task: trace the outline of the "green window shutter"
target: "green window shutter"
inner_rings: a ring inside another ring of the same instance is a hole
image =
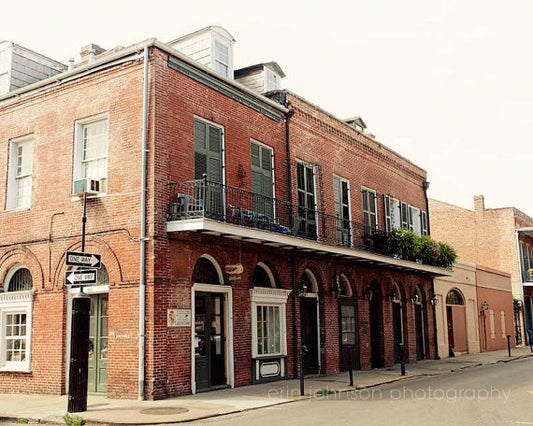
[[[252,141],[251,144],[251,161],[252,183],[252,192],[269,197],[273,197],[273,187],[272,150]]]
[[[222,129],[208,124],[199,120],[195,120],[194,125],[195,159],[195,179],[202,179],[204,172],[210,182],[223,183],[222,158]]]
[[[339,178],[335,176],[333,177],[334,195],[334,202],[335,214],[337,218],[342,219],[341,198],[341,182]]]
[[[392,229],[391,205],[390,200],[390,196],[385,194],[384,195],[384,206],[385,220],[386,232],[390,232]]]

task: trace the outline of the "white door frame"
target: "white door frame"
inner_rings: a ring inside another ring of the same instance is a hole
[[[223,285],[213,284],[194,283],[191,293],[191,306],[192,310],[191,333],[191,386],[192,394],[196,394],[195,365],[195,319],[196,315],[195,310],[195,300],[196,292],[221,293],[225,295],[226,299],[225,321],[226,327],[226,346],[225,344],[226,352],[226,368],[228,373],[227,384],[234,388],[234,372],[233,349],[233,318],[232,295],[232,287]]]

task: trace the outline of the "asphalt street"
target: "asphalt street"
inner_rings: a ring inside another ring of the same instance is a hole
[[[420,377],[396,383],[359,390],[327,395],[309,400],[243,412],[238,414],[213,418],[192,424],[235,425],[316,425],[320,424],[349,425],[481,425],[533,425],[533,357],[512,362],[481,366],[433,377]]]

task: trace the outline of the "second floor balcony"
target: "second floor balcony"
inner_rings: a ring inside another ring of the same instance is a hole
[[[170,184],[170,197],[167,215],[167,232],[196,231],[259,243],[275,247],[299,249],[303,251],[353,258],[366,263],[395,266],[401,269],[415,270],[435,275],[449,275],[449,271],[432,266],[399,259],[390,253],[385,232],[357,222],[316,210],[293,204],[276,198],[268,197],[238,188],[201,179],[190,181],[178,182]]]

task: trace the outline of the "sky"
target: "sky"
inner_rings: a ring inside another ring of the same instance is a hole
[[[286,74],[282,86],[342,119],[360,115],[377,140],[426,170],[430,182],[429,197],[473,210],[473,195],[484,194],[487,208],[514,206],[533,217],[533,197],[526,196],[532,188],[532,153],[530,141],[533,122],[533,1],[529,0],[401,0],[331,0],[327,1],[271,0],[267,2],[236,0],[206,1],[159,0],[25,1],[1,0],[0,40],[10,40],[64,63],[71,57],[79,58],[80,46],[95,43],[107,49],[128,45],[153,37],[165,42],[210,25],[219,25],[227,29],[236,40],[234,47],[234,68],[275,60]]]

